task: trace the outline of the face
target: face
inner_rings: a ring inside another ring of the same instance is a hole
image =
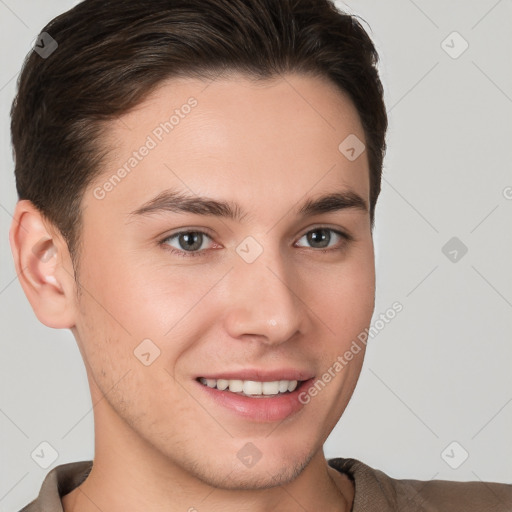
[[[144,447],[145,456],[163,461],[220,488],[260,488],[285,482],[296,476],[317,454],[348,403],[359,376],[364,350],[359,351],[341,370],[335,364],[370,322],[374,304],[374,258],[369,211],[369,168],[365,150],[357,159],[347,158],[338,147],[349,136],[366,141],[355,106],[333,85],[323,79],[290,74],[258,85],[237,74],[210,82],[191,79],[169,80],[129,114],[108,124],[104,142],[111,150],[102,174],[84,193],[80,281],[83,288],[73,330],[86,364],[94,400],[106,396],[96,411],[97,443],[134,443]],[[256,397],[236,393],[272,393],[293,387],[298,380],[296,391]],[[308,389],[319,380],[325,383],[310,395]],[[331,379],[321,378],[331,368]],[[238,381],[267,382],[262,385]]]

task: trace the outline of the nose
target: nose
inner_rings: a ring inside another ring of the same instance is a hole
[[[235,267],[230,274],[229,289],[224,310],[224,325],[227,332],[234,338],[255,338],[268,345],[273,345],[283,343],[295,336],[304,329],[309,313],[303,297],[300,296],[300,283],[294,270],[290,265],[286,266],[278,250],[272,252],[267,248],[258,259],[250,264],[236,257]]]

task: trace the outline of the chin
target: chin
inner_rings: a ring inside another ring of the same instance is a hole
[[[267,489],[288,484],[299,476],[312,459],[314,455],[314,446],[292,443],[288,445],[283,442],[278,446],[270,446],[264,447],[265,440],[261,438],[261,452],[257,451],[251,442],[244,443],[232,461],[221,457],[210,458],[210,471],[205,471],[203,476],[209,479],[211,485],[228,490],[252,490]],[[245,455],[257,453],[252,460],[247,460]],[[258,443],[259,439],[255,439],[254,444]]]
[[[294,464],[285,465],[284,463],[276,464],[265,463],[261,460],[254,466],[249,468],[239,465],[235,468],[213,468],[209,471],[203,466],[200,474],[196,474],[197,478],[206,484],[218,489],[231,490],[263,490],[285,485],[289,483],[299,476],[309,461],[298,461]]]

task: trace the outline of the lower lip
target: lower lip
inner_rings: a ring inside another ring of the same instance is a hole
[[[197,381],[197,385],[216,403],[235,412],[239,415],[247,419],[258,422],[270,422],[281,421],[302,409],[304,405],[299,399],[299,395],[307,390],[314,382],[313,378],[303,382],[292,392],[276,395],[268,395],[264,397],[258,397],[254,398],[230,392],[208,387]]]

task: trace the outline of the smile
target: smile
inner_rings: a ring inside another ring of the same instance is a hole
[[[293,392],[303,381],[291,380],[259,381],[232,379],[234,380],[220,379],[210,379],[201,377],[199,380],[202,384],[208,387],[217,389],[221,391],[227,390],[230,392],[253,397],[275,396],[275,395]]]

